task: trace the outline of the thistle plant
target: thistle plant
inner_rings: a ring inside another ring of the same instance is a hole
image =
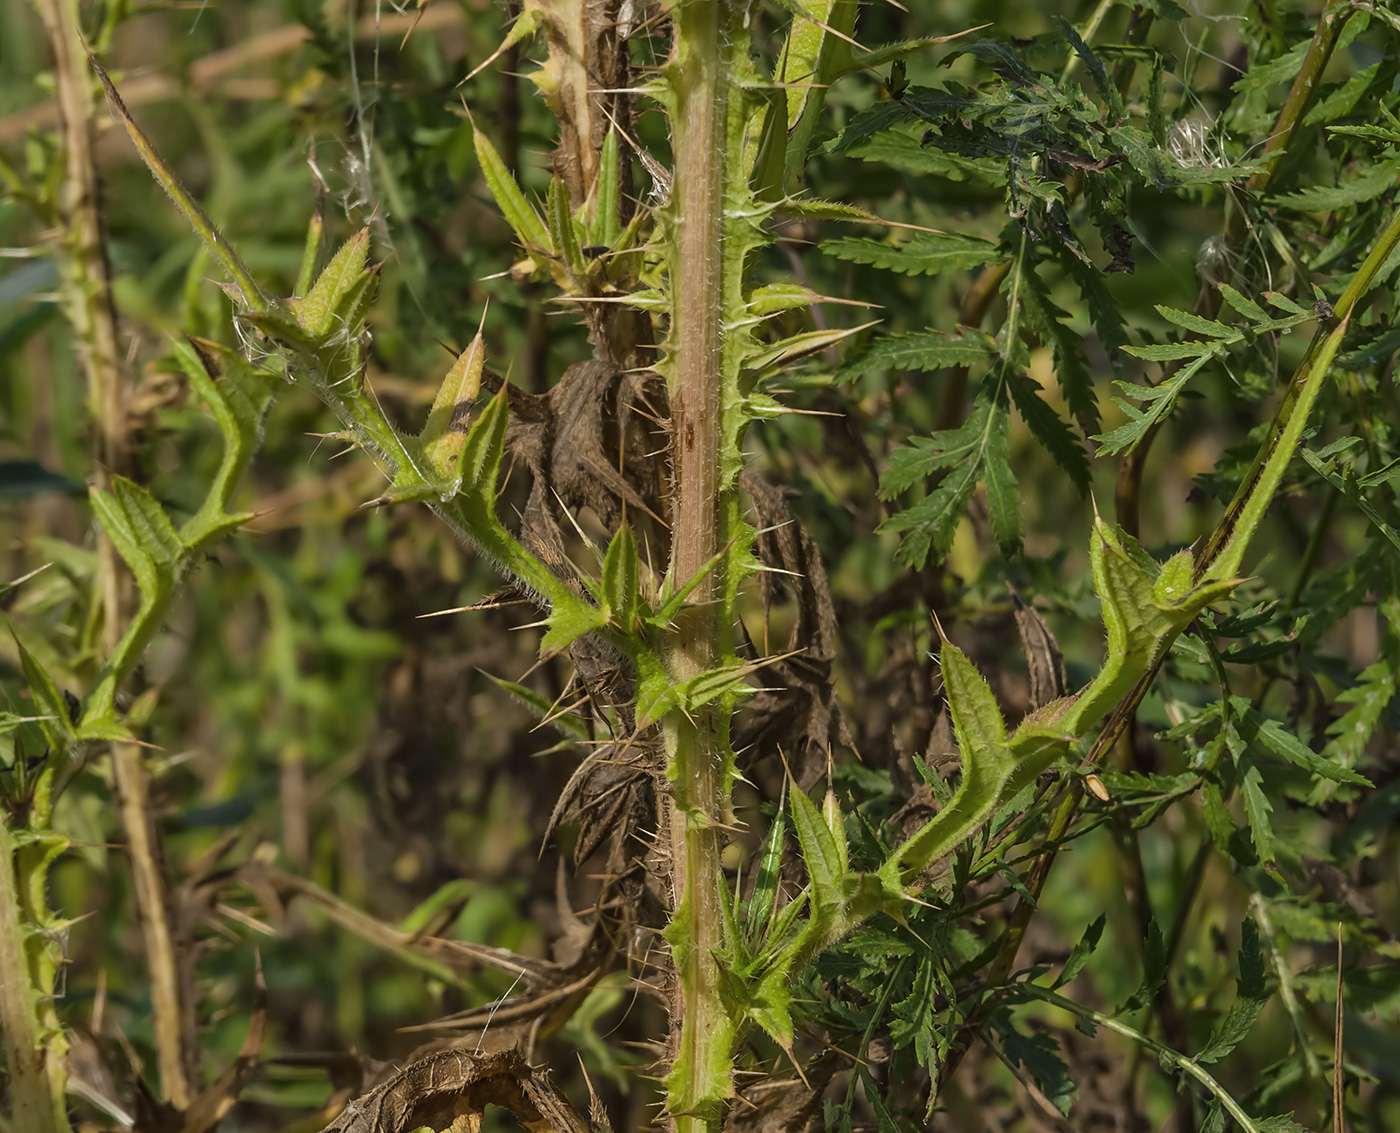
[[[858,1104],[881,1130],[930,1114],[978,1043],[1060,1123],[1075,1088],[1057,1055],[1020,1032],[1017,1014],[1045,1005],[1128,1040],[1202,1091],[1204,1128],[1286,1129],[1270,1094],[1244,1102],[1206,1067],[1234,1052],[1266,1004],[1265,945],[1309,1075],[1321,1074],[1270,914],[1281,859],[1262,763],[1287,770],[1292,800],[1315,808],[1374,788],[1361,766],[1396,689],[1393,648],[1339,695],[1350,707],[1321,745],[1273,712],[1274,671],[1237,696],[1227,667],[1278,656],[1305,632],[1224,652],[1218,643],[1269,626],[1250,555],[1304,468],[1366,517],[1386,555],[1399,546],[1390,499],[1393,438],[1383,425],[1312,448],[1338,383],[1394,361],[1395,333],[1385,324],[1400,236],[1394,191],[1395,118],[1332,126],[1327,138],[1360,166],[1334,185],[1295,188],[1287,141],[1394,83],[1394,65],[1379,62],[1317,95],[1328,61],[1363,32],[1360,9],[1333,3],[1297,45],[1261,41],[1212,137],[1166,89],[1178,62],[1148,40],[1153,22],[1185,17],[1172,5],[1134,10],[1119,42],[1101,40],[1110,5],[1028,47],[975,28],[868,48],[859,4],[690,0],[622,7],[526,0],[490,61],[537,46],[546,59],[532,78],[559,131],[546,190],[536,195],[468,92],[457,123],[514,245],[508,278],[529,296],[546,287],[586,330],[589,350],[542,391],[512,381],[484,314],[415,424],[390,415],[371,374],[385,270],[376,217],[332,251],[318,208],[289,294],[250,267],[142,130],[96,57],[87,56],[111,111],[221,277],[232,318],[213,337],[177,336],[168,350],[222,434],[222,458],[200,504],[183,517],[129,475],[104,476],[88,495],[92,515],[135,583],[136,602],[106,606],[113,632],[74,706],[37,641],[15,640],[34,716],[6,715],[0,726],[44,747],[34,773],[16,742],[0,856],[0,1002],[15,1128],[66,1129],[64,1026],[52,1001],[66,922],[47,903],[47,868],[71,843],[53,830],[53,803],[107,746],[135,750],[156,699],[127,693],[196,565],[255,518],[240,497],[273,402],[313,394],[338,423],[329,438],[366,455],[385,481],[359,508],[378,517],[423,503],[537,615],[539,664],[567,667],[558,698],[499,680],[571,744],[588,745],[545,831],[576,825],[575,863],[604,862],[588,918],[560,901],[567,945],[550,961],[448,936],[461,893],[447,885],[394,928],[255,850],[227,870],[272,917],[295,898],[458,992],[484,967],[512,977],[504,996],[438,1021],[476,1039],[417,1059],[322,1115],[338,1133],[474,1125],[487,1104],[504,1105],[531,1128],[600,1129],[608,1120],[597,1095],[587,1121],[530,1060],[630,966],[668,1018],[653,1046],[667,1124],[712,1133],[752,1121],[852,1129]],[[834,749],[854,747],[833,670],[839,633],[820,545],[756,467],[794,410],[847,416],[898,400],[917,374],[943,374],[939,397],[886,416],[878,483],[884,551],[916,578],[914,596],[891,599],[933,705],[915,753],[889,763],[923,785],[896,809]],[[1164,939],[1151,903],[1140,833],[1169,807],[1200,795],[1202,864],[1214,846],[1250,881],[1234,1005],[1192,1055],[1169,981],[1203,863]],[[1114,832],[1142,947],[1142,982],[1112,1011],[1068,995],[1106,929],[1099,915],[1064,962],[1015,965],[1059,849],[1102,825]],[[1284,374],[1259,428],[1207,481],[1222,506],[1192,544],[1150,554],[1141,541],[1142,461],[1202,385],[1223,372],[1260,391]],[[976,541],[1052,593],[1103,646],[1101,664],[1067,681],[1061,649],[1042,614],[1012,591],[1032,696],[1014,710],[959,624],[998,577],[960,580],[955,562]],[[1163,302],[1145,325],[1105,280],[1135,270],[1135,207],[1146,194],[1193,204],[1217,194],[1226,217],[1191,312]],[[1012,469],[1030,448],[1063,496],[1085,502],[1087,576],[1073,604],[1027,547],[1031,491]],[[212,1129],[257,1065],[264,1016],[258,1009],[239,1057],[203,1091],[181,1027],[162,1045],[161,1083],[184,1129]],[[888,214],[820,196],[839,161],[921,179]],[[828,311],[878,293],[837,294],[834,264],[867,282],[885,272],[893,330],[828,325]],[[1136,718],[1151,708],[1190,761],[1172,776],[1138,766]],[[799,610],[788,652],[755,643],[746,616],[789,595]],[[945,290],[969,272],[956,326],[928,325],[921,280]],[[945,232],[955,193],[992,200],[996,230]],[[792,1113],[765,1114],[746,1086],[790,1063]],[[1090,502],[1100,461],[1121,455],[1115,519]],[[812,271],[788,234],[802,226],[841,227]],[[1102,374],[1131,360],[1160,367],[1101,405]],[[1345,598],[1307,597],[1309,562],[1287,604],[1333,620]],[[847,79],[880,92],[855,111],[831,94]],[[1333,1123],[1345,1119],[1344,1062],[1335,1054]],[[1186,1091],[1173,1104],[1181,1127],[1203,1127]],[[1379,555],[1351,594],[1394,571]],[[735,804],[767,782],[769,810]],[[838,1072],[848,1074],[845,1100],[822,1099]],[[956,751],[956,787],[931,763]],[[1238,794],[1248,836],[1239,838],[1229,808]],[[1312,327],[1303,351],[1283,343]],[[1298,217],[1329,216],[1314,234]]]

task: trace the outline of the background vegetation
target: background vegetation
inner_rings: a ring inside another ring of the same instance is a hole
[[[16,876],[36,1042],[64,1063],[75,1128],[315,1130],[413,1055],[526,1047],[583,1110],[592,1092],[617,1130],[656,1122],[668,1057],[664,873],[648,866],[652,779],[585,763],[615,724],[576,650],[540,659],[539,610],[423,507],[382,503],[384,476],[321,400],[263,377],[276,353],[232,314],[222,273],[114,123],[80,49],[55,56],[59,1],[0,7],[0,374],[6,635],[0,636],[6,855]],[[1384,5],[1009,5],[948,2],[861,6],[852,34],[865,47],[968,34],[880,56],[829,88],[797,181],[802,201],[773,218],[751,281],[811,290],[762,326],[754,388],[792,410],[748,430],[745,498],[766,567],[736,597],[738,657],[768,659],[734,721],[736,824],[722,860],[730,886],[787,902],[809,882],[812,842],[789,837],[762,876],[763,841],[800,789],[837,802],[853,869],[873,871],[949,797],[960,770],[931,615],[986,676],[1011,722],[1090,681],[1105,651],[1089,552],[1096,508],[1159,559],[1209,541],[1360,266],[1392,223],[1400,164],[1400,18]],[[794,977],[792,1045],[761,1011],[740,1045],[729,1128],[1027,1129],[1390,1128],[1400,1122],[1397,678],[1397,255],[1374,263],[1303,442],[1251,543],[1239,587],[1178,637],[1144,699],[919,878],[925,904],[869,919]],[[515,10],[471,0],[421,6],[257,1],[232,5],[110,3],[78,6],[79,24],[150,140],[270,294],[304,296],[333,251],[366,226],[379,281],[365,339],[344,339],[385,417],[414,433],[436,408],[443,372],[478,336],[520,422],[597,350],[602,304],[580,305],[566,250],[522,262],[518,217],[502,218],[501,169],[553,225],[559,117],[527,78],[549,49],[545,31],[499,50]],[[651,285],[666,231],[650,227],[673,162],[665,114],[639,98],[620,149],[622,225],[585,234],[616,253],[618,294]],[[644,564],[666,537],[635,508],[555,463],[568,552],[588,571],[630,507]],[[642,502],[665,496],[666,469],[619,415],[664,417],[665,390],[640,378],[627,406],[600,393],[576,408],[601,431],[596,453],[654,479]],[[139,582],[167,595],[158,633],[123,652],[120,635],[141,610],[116,529],[155,547],[162,531],[114,472],[143,487],[184,539]],[[528,531],[539,469],[508,436],[500,516]],[[757,68],[773,72],[797,4],[747,7]],[[638,3],[629,57],[642,82],[669,51],[666,21]],[[14,1049],[8,1044],[11,1127],[25,1133]],[[638,353],[665,337],[661,316],[627,339]],[[86,765],[55,734],[87,727]]]

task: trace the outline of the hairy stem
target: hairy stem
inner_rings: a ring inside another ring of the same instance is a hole
[[[721,403],[723,391],[725,270],[724,210],[728,173],[731,98],[730,49],[739,30],[738,8],[727,0],[690,0],[675,8],[675,49],[672,62],[674,168],[670,284],[673,295],[673,369],[670,382],[673,475],[671,579],[677,587],[700,574],[721,549],[738,508],[734,490],[722,477]],[[734,1026],[720,997],[716,953],[722,945],[722,918],[715,881],[721,877],[721,828],[728,810],[726,772],[728,709],[721,701],[687,713],[671,712],[665,722],[674,786],[672,838],[677,906],[670,937],[679,983],[675,1061],[668,1083],[671,1109],[680,1130],[716,1129],[728,1093]],[[702,581],[691,604],[677,619],[667,652],[672,677],[680,682],[714,667],[730,650],[722,636],[729,625],[727,572],[724,568]]]

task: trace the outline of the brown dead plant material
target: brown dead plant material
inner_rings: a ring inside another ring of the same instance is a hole
[[[840,1051],[827,1051],[807,1065],[802,1077],[776,1081],[766,1078],[739,1090],[738,1102],[730,1108],[723,1127],[724,1133],[813,1133],[825,1128],[822,1105],[825,1092],[847,1059]]]
[[[482,1115],[488,1104],[507,1108],[530,1133],[594,1133],[594,1127],[577,1113],[566,1097],[553,1085],[548,1071],[531,1068],[516,1050],[479,1055],[463,1050],[448,1050],[413,1063],[367,1095],[347,1104],[342,1115],[326,1127],[324,1133],[403,1133],[426,1126],[436,1131],[464,1132],[480,1130]]]
[[[408,1030],[449,1030],[490,1037],[493,1048],[522,1047],[527,1050],[562,1027],[596,984],[613,966],[617,925],[602,915],[583,925],[569,912],[572,928],[559,943],[555,961],[529,957],[500,948],[420,933],[404,933],[365,913],[309,881],[255,860],[239,868],[238,877],[256,896],[275,921],[281,919],[283,907],[297,896],[311,901],[340,926],[378,947],[439,966],[458,978],[484,967],[495,968],[518,979],[521,993],[425,1024]]]
[[[198,1093],[185,1109],[154,1099],[141,1080],[137,1079],[137,1118],[135,1127],[145,1133],[209,1133],[217,1127],[232,1107],[260,1064],[259,1056],[266,1030],[268,1000],[266,983],[259,963],[256,973],[248,1033],[236,1057],[213,1082]]]
[[[783,490],[751,470],[741,475],[741,487],[750,500],[757,537],[756,552],[765,569],[760,575],[760,592],[766,621],[776,603],[791,600],[797,613],[783,652],[791,655],[768,661],[762,671],[763,687],[747,702],[735,733],[735,749],[748,751],[750,761],[783,751],[799,787],[808,791],[826,772],[833,746],[853,744],[833,688],[831,669],[837,654],[837,626],[835,610],[819,548],[788,507]]]

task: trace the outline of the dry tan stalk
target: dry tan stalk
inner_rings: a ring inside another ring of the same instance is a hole
[[[75,0],[39,0],[38,6],[53,57],[57,112],[65,165],[61,208],[64,236],[56,245],[63,281],[64,308],[74,329],[80,363],[89,387],[90,408],[96,429],[97,483],[102,488],[126,468],[128,457],[124,380],[118,346],[92,142],[94,101],[83,55]],[[137,745],[118,743],[112,746],[113,769],[151,984],[157,1052],[163,1091],[175,1106],[184,1110],[192,1099],[190,1082],[198,1079],[198,1050],[193,1002],[187,984],[192,970],[178,961],[171,925],[171,901],[161,859],[160,835],[150,805],[148,773]],[[103,612],[103,648],[107,654],[114,652],[128,621],[131,588],[110,538],[98,534],[98,590]]]

